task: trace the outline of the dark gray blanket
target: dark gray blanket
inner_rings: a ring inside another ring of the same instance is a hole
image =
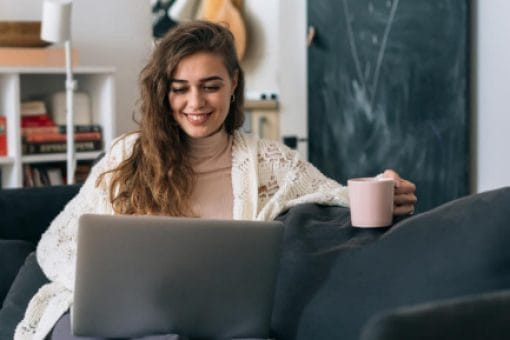
[[[279,218],[286,224],[285,243],[277,287],[272,325],[277,339],[358,339],[363,326],[374,315],[397,307],[510,288],[510,187],[464,198],[397,223],[390,229],[364,229],[354,228],[350,225],[348,208],[303,205],[292,209]]]

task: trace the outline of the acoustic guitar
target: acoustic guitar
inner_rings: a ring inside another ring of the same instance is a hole
[[[239,60],[241,60],[244,56],[246,48],[246,27],[240,10],[241,8],[241,0],[235,0],[235,6],[231,0],[202,0],[196,16],[197,19],[209,21],[226,25],[232,33],[234,37],[236,50]]]

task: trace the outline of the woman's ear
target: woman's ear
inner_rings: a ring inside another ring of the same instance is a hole
[[[234,72],[232,79],[232,91],[231,95],[233,95],[236,89],[238,83],[239,71],[236,69]]]

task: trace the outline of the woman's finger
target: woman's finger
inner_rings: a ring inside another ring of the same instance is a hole
[[[399,194],[394,196],[394,204],[398,206],[403,205],[415,205],[417,201],[417,197],[412,193],[408,194]]]
[[[390,178],[396,180],[396,181],[401,180],[401,178],[399,174],[395,171],[391,169],[384,170],[383,177],[388,178]]]
[[[405,194],[414,193],[416,190],[416,185],[413,183],[407,180],[399,180],[395,187],[395,193],[396,195],[401,194]]]
[[[415,210],[414,205],[403,205],[399,206],[395,206],[394,209],[394,215],[400,216],[413,214]]]

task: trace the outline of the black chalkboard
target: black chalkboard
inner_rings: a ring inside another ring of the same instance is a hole
[[[309,160],[327,175],[343,183],[350,177],[371,176],[391,167],[417,184],[419,201],[418,210],[423,211],[442,203],[469,193],[469,0],[314,0],[308,2],[308,24],[316,29],[316,34],[308,50],[308,82]]]

